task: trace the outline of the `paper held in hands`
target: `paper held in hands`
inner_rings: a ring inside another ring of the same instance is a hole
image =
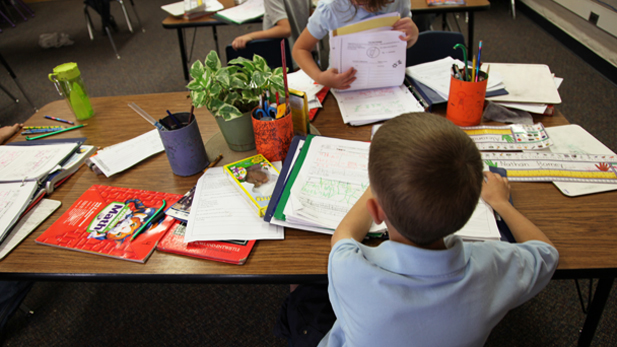
[[[395,12],[371,18],[348,26],[336,29],[330,33],[330,55],[331,67],[336,69],[341,73],[347,71],[351,68],[356,70],[355,79],[348,91],[396,86],[400,86],[403,82],[405,74],[406,50],[406,41],[400,39],[402,32],[391,30],[394,23],[400,19],[400,15]]]

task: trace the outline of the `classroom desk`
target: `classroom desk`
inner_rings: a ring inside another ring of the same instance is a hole
[[[210,15],[192,20],[187,20],[183,18],[178,18],[170,15],[163,20],[162,24],[165,29],[176,29],[178,37],[184,78],[189,82],[189,64],[186,51],[184,33],[184,28],[208,27],[212,27],[214,40],[217,54],[221,57],[219,47],[217,31],[217,26],[222,25],[227,25],[228,23],[217,19]],[[411,0],[412,13],[431,13],[442,14],[454,12],[469,12],[468,31],[468,47],[471,47],[468,55],[473,56],[474,39],[473,35],[474,21],[474,12],[478,11],[487,10],[491,7],[488,0],[467,0],[467,5],[443,6],[428,6],[425,0]],[[219,0],[220,3],[224,5],[225,9],[235,6],[233,0]],[[246,23],[261,22],[260,18]]]
[[[183,194],[195,185],[200,175],[181,177],[173,175],[165,154],[160,153],[124,172],[107,178],[103,175],[98,176],[84,166],[53,193],[49,198],[62,201],[62,206],[0,263],[0,280],[23,280],[206,283],[305,283],[326,278],[330,239],[328,235],[290,229],[286,230],[286,239],[281,241],[258,241],[245,265],[239,266],[155,251],[145,264],[136,263],[36,244],[34,240],[56,220],[90,185],[97,184]],[[560,261],[554,279],[593,278],[600,279],[581,337],[585,346],[591,341],[617,272],[617,258],[613,255],[617,246],[617,234],[611,228],[617,224],[617,191],[573,198],[565,197],[551,183],[512,183],[512,195],[515,206],[547,234],[560,252]],[[55,138],[88,137],[87,144],[105,147],[132,138],[153,129],[150,125],[126,105],[133,101],[155,118],[165,116],[165,110],[176,112],[188,111],[191,105],[186,92],[91,98],[96,115],[92,118],[78,123],[88,123],[86,127],[54,136]],[[322,135],[364,141],[370,140],[371,126],[354,127],[343,125],[336,102],[330,94],[313,123]],[[43,118],[45,114],[75,121],[65,101],[59,100],[46,105],[26,122],[27,126],[57,124]],[[205,142],[218,131],[215,121],[204,108],[195,110],[195,115]],[[569,123],[558,111],[554,117],[539,116],[534,120],[548,127]],[[11,141],[24,139],[19,135]],[[208,153],[212,157],[219,153]]]
[[[474,13],[477,11],[482,11],[490,9],[490,2],[487,0],[467,0],[465,5],[435,6],[428,6],[426,0],[411,0],[411,4],[412,14],[418,14],[433,13],[446,15],[447,13],[458,12],[466,12],[469,14],[468,19],[468,37],[467,46],[469,49],[469,56],[473,56],[474,46]]]
[[[191,20],[188,20],[181,17],[180,18],[169,15],[166,19],[163,20],[162,24],[164,29],[176,29],[178,37],[184,77],[186,81],[189,81],[189,63],[186,51],[184,35],[184,29],[187,28],[208,27],[212,27],[213,33],[213,38],[217,54],[223,59],[220,54],[217,30],[217,26],[221,25],[225,25],[229,24],[210,15]],[[226,9],[230,8],[235,6],[234,0],[218,0],[224,7]],[[261,22],[261,18],[254,20],[246,23],[250,23]]]

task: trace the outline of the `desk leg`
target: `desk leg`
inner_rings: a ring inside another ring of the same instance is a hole
[[[585,320],[584,325],[579,337],[578,344],[579,347],[585,347],[590,346],[597,327],[614,282],[614,278],[600,278],[594,294],[592,302],[588,310],[587,316]]]
[[[217,30],[217,26],[215,25],[213,25],[212,28],[214,41],[215,43],[215,48],[218,56],[222,58],[220,55],[218,40]]]
[[[183,30],[182,28],[177,28],[177,31],[182,62],[182,66],[185,80],[189,82],[189,76],[186,53],[184,41]]]

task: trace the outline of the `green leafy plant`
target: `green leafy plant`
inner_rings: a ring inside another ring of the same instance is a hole
[[[215,117],[222,117],[227,121],[240,117],[243,113],[251,111],[259,102],[259,97],[267,91],[283,93],[284,89],[283,72],[282,68],[270,69],[265,59],[258,55],[254,55],[253,60],[240,57],[229,61],[229,66],[222,67],[218,54],[212,50],[207,56],[203,64],[199,59],[191,66],[190,73],[192,79],[187,87],[190,91],[193,105],[197,108],[205,106]]]

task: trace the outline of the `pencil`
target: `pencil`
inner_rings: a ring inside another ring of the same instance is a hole
[[[44,118],[53,120],[61,122],[66,123],[73,125],[75,124],[74,122],[66,120],[59,118],[46,115],[45,114]]]
[[[208,166],[204,171],[204,173],[210,168],[214,167],[222,158],[223,156],[221,152]]]
[[[55,135],[61,133],[79,128],[86,126],[88,125],[86,124],[82,124],[73,127],[49,133],[34,137],[30,137],[26,136],[26,141],[35,140],[49,136]]]

